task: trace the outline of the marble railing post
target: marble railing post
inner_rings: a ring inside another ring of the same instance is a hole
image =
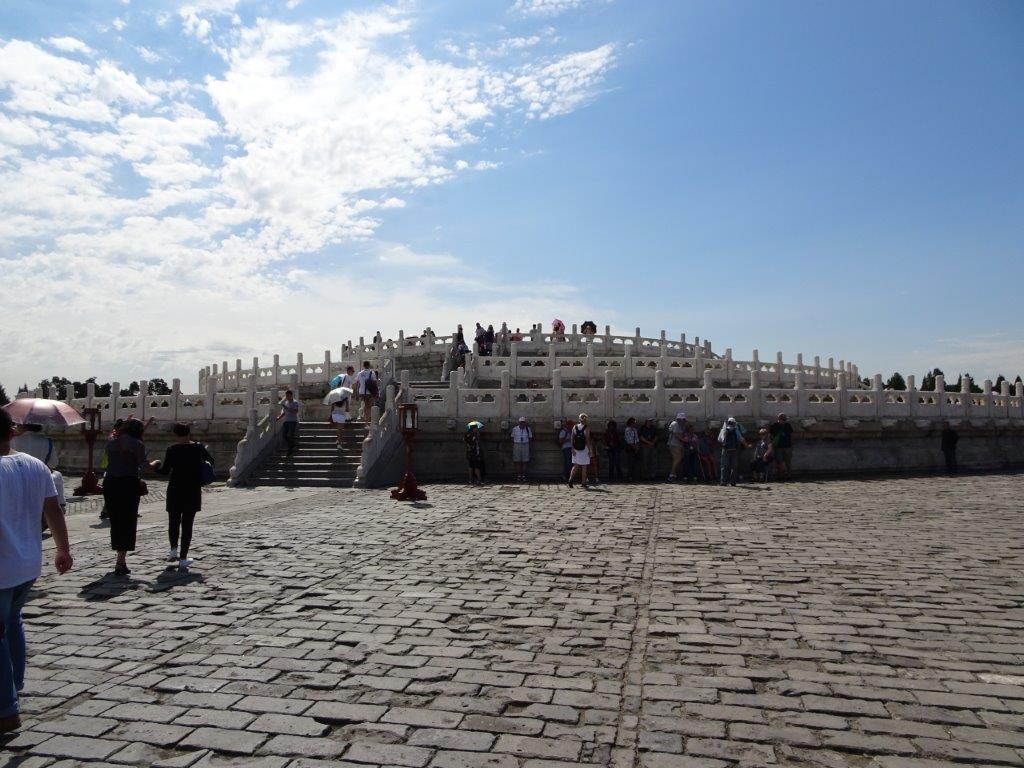
[[[716,404],[714,390],[713,372],[710,370],[705,370],[703,377],[703,392],[705,418],[709,420],[715,418],[715,412]]]
[[[654,396],[655,412],[657,419],[665,418],[667,413],[667,396],[664,381],[664,371],[655,371]]]
[[[276,418],[280,412],[280,404],[282,397],[280,390],[277,385],[273,385],[269,392],[268,416],[275,432],[277,431],[277,426]]]
[[[662,371],[668,381],[671,379],[670,372],[671,374],[670,362],[668,356],[667,344],[664,338],[661,341],[660,352],[657,366],[657,370]]]
[[[663,359],[667,354],[667,339],[665,330],[661,330],[660,335],[660,355]]]
[[[638,351],[638,354],[642,354],[642,341],[641,330],[639,327],[635,327],[635,333],[634,342],[635,346]]]
[[[711,357],[712,353],[711,343],[709,339],[705,338],[704,341],[704,350],[706,357]]]
[[[69,405],[74,396],[74,389],[73,384],[68,384],[65,389],[65,401]]]
[[[606,418],[611,419],[615,418],[615,399],[614,372],[611,370],[606,370],[604,376],[604,397],[605,405],[604,414]]]
[[[519,366],[518,361],[519,349],[521,342],[515,341],[510,343],[509,366],[512,376],[513,383],[518,382],[518,374]]]
[[[702,349],[695,342],[694,349],[694,361],[695,372],[698,379],[702,378],[704,374],[704,363]]]
[[[794,397],[796,405],[796,413],[798,418],[805,415],[806,406],[804,400],[804,372],[801,365],[795,372],[794,377]]]
[[[550,342],[548,346],[548,362],[549,370],[552,371],[558,369],[556,355],[555,342]]]
[[[510,389],[511,391],[511,373],[507,369],[501,370],[500,381],[500,390],[499,419],[506,420],[512,419]]]
[[[784,369],[783,355],[782,351],[778,351],[776,358],[776,375],[775,380],[781,387],[784,380],[783,367]]]
[[[331,360],[331,351],[328,349],[324,351],[324,366],[323,366],[325,381],[329,382],[332,377],[331,368],[332,363]]]
[[[830,386],[834,387],[836,383],[834,361],[832,357],[828,357],[828,370],[829,382]]]
[[[241,389],[242,385],[242,362],[240,358],[236,358],[235,385],[237,389]]]
[[[588,340],[584,342],[586,347],[585,369],[587,378],[590,386],[596,385],[596,365],[593,348],[593,344]]]
[[[111,387],[111,402],[110,415],[112,423],[119,418],[119,412],[120,382],[112,382]]]
[[[882,388],[883,386],[881,374],[876,373],[873,378],[873,397],[875,408],[875,414],[876,418],[881,418],[883,414],[883,407]]]
[[[207,382],[207,389],[204,404],[204,418],[211,421],[215,415],[215,402],[217,390],[217,378],[211,377]]]
[[[407,369],[402,369],[400,373],[400,384],[402,395],[401,402],[413,402],[410,383],[410,371]]]
[[[916,380],[914,375],[909,375],[906,377],[908,408],[908,418],[913,418],[917,409],[918,393],[916,387]]]
[[[972,381],[971,377],[965,374],[961,380],[961,393],[960,397],[965,419],[970,417],[972,410],[973,402],[972,404],[973,397],[971,390]]]
[[[820,356],[815,355],[814,360],[814,378],[815,376],[814,384],[815,388],[820,388],[821,384],[821,367]]]
[[[273,385],[277,388],[280,384],[280,359],[279,354],[273,354]]]
[[[839,407],[839,415],[840,419],[845,419],[847,414],[848,408],[847,398],[848,398],[846,374],[841,372],[836,375],[836,381],[835,388],[837,391],[837,396]]]
[[[628,386],[633,386],[635,378],[633,351],[631,345],[623,345],[623,370],[624,378]]]
[[[389,413],[394,411],[396,406],[396,388],[392,386],[388,386],[384,388],[385,396],[385,412]]]
[[[945,389],[945,376],[941,374],[935,377],[934,391],[936,395],[936,403],[938,407],[938,413],[940,418],[945,418],[947,411],[947,407]]]
[[[751,365],[751,371],[760,371],[759,350],[755,348],[752,352]]]
[[[405,348],[405,342],[404,331],[400,329],[398,333],[398,354],[403,356]]]
[[[680,337],[680,356],[684,357],[687,356],[686,334],[681,332]]]
[[[733,365],[732,348],[726,348],[724,357],[725,359],[726,387],[730,386],[733,379]]]
[[[605,325],[605,331],[603,340],[603,344],[606,351],[606,354],[611,351],[612,347],[612,342],[610,330],[610,325]]]
[[[225,360],[222,361],[221,376],[221,380],[219,383],[219,389],[222,391],[227,391],[230,387],[230,382],[228,368],[228,362]]]
[[[171,407],[171,415],[172,421],[177,422],[179,419],[179,409],[181,394],[180,379],[176,378],[172,380]]]
[[[246,394],[245,401],[247,409],[255,409],[257,406],[257,398],[256,394],[257,390],[257,382],[256,377],[251,376],[246,383]]]
[[[88,382],[86,385],[86,401],[85,408],[92,408],[95,397],[95,382]]]
[[[1003,404],[1000,410],[1000,418],[1009,418],[1012,412],[1011,412],[1009,399],[1010,391],[1009,381],[1004,379],[1001,383],[1000,390],[1000,394],[1002,398]]]
[[[751,404],[751,414],[755,422],[761,418],[761,402],[760,379],[760,373],[757,369],[750,371],[750,378],[749,397]]]
[[[551,373],[552,401],[552,406],[554,419],[558,421],[565,421],[562,393],[562,373],[560,369],[553,369]]]
[[[259,362],[258,357],[254,356],[252,360],[252,369],[251,376],[258,381],[260,374]]]
[[[298,352],[296,356],[296,371],[294,375],[294,379],[297,386],[301,385],[303,381],[303,370],[304,362],[303,353]],[[294,394],[298,399],[298,391]]]
[[[449,386],[446,405],[447,415],[450,418],[457,419],[459,412],[459,382],[460,376],[459,369],[449,372]]]
[[[1016,398],[1018,398],[1018,406],[1016,411],[1011,414],[1016,418],[1024,419],[1024,382],[1015,382],[1014,389]]]

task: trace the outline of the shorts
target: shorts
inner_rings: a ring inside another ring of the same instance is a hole
[[[529,443],[513,443],[512,450],[512,459],[514,463],[527,463],[530,459],[530,447]]]
[[[591,456],[588,448],[581,449],[572,449],[572,462],[574,465],[589,466],[591,462]]]
[[[671,443],[668,447],[673,460],[675,462],[681,461],[683,457],[683,449],[681,445],[671,445]]]

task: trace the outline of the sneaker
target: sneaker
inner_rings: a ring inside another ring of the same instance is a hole
[[[178,548],[169,548],[167,553],[166,560],[169,561],[174,561],[179,559]]]
[[[14,714],[0,718],[0,733],[7,733],[19,730],[22,724],[19,714]]]
[[[670,482],[675,482],[677,478],[677,476],[673,474],[670,474],[667,479]]]
[[[187,558],[179,560],[178,567],[179,571],[187,571],[194,561],[190,558]]]

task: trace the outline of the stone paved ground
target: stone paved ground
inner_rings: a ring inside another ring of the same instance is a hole
[[[77,568],[65,577],[45,576],[27,612],[32,655],[25,730],[2,746],[2,765],[253,766],[257,768],[375,765],[448,768],[555,768],[573,765],[709,768],[739,765],[868,766],[1024,765],[1024,477],[996,476],[803,483],[770,488],[623,486],[586,492],[553,486],[431,487],[429,503],[416,507],[391,503],[384,492],[245,490],[210,493],[196,535],[197,568],[187,577],[162,572],[163,532],[159,505],[148,506],[131,582],[106,577],[112,560],[91,514],[71,516]]]

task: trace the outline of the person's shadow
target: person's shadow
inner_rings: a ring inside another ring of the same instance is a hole
[[[202,574],[191,571],[180,571],[173,565],[167,567],[148,587],[148,591],[153,592],[162,592],[170,590],[176,587],[194,583],[201,583],[205,582],[205,578]]]
[[[78,596],[89,602],[106,601],[132,590],[143,588],[148,584],[144,581],[130,578],[130,576],[120,576],[111,571],[94,581],[82,586]]]

